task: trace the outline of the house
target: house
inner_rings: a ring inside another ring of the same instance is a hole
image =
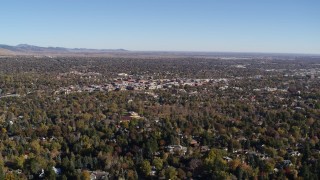
[[[296,156],[300,156],[301,155],[298,151],[294,151],[289,153],[291,157],[292,155],[293,157]]]
[[[189,144],[194,147],[198,147],[199,145],[198,141],[197,141],[193,139],[192,139],[190,143]]]
[[[140,119],[141,117],[139,114],[133,111],[131,111],[127,114],[129,114],[131,118],[136,119]]]
[[[156,176],[157,171],[155,166],[152,166],[151,173],[150,171],[150,176]]]
[[[228,162],[232,161],[232,158],[228,157],[229,156],[225,156],[222,158]]]
[[[120,123],[123,122],[128,122],[134,119],[140,119],[141,117],[139,114],[133,111],[129,111],[131,112],[126,113],[126,115],[121,117],[120,122]]]
[[[120,123],[125,122],[129,122],[133,119],[132,118],[131,116],[122,116],[120,120]]]
[[[283,168],[285,168],[293,165],[291,161],[289,160],[285,160],[281,163],[280,167]]]
[[[118,76],[122,76],[125,77],[129,75],[125,73],[124,73],[119,73]]]
[[[52,168],[55,173],[55,174],[60,175],[61,173],[61,169],[59,168],[57,168],[53,166]]]
[[[109,173],[105,171],[89,171],[90,173],[90,180],[94,180],[98,179],[96,180],[108,179],[109,175]]]
[[[42,168],[40,175],[39,173],[39,178],[44,178],[45,176],[44,168],[43,170]]]
[[[200,152],[203,153],[211,150],[210,149],[208,146],[201,146],[200,148]]]
[[[149,90],[153,90],[157,89],[157,86],[153,85],[152,85],[148,87]]]
[[[187,147],[186,147],[179,145],[170,145],[166,147],[167,151],[171,153],[172,154],[178,154],[183,153],[181,154],[185,155],[187,151]]]

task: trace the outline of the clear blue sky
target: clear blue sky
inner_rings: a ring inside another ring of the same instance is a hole
[[[0,44],[16,45],[22,43],[43,46],[56,46],[80,48],[122,48],[130,50],[200,51],[225,51],[248,52],[278,52],[301,53],[315,53],[320,54],[320,0],[89,0],[3,0],[0,4]]]

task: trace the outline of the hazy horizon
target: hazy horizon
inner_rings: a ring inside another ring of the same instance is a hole
[[[185,54],[191,53],[200,54],[202,53],[215,54],[223,53],[231,55],[232,54],[254,54],[269,55],[267,54],[274,55],[297,55],[316,56],[320,56],[320,53],[302,53],[288,52],[290,53],[284,52],[257,52],[237,51],[192,51],[176,50],[178,51],[170,50],[133,50],[121,48],[108,48],[110,49],[102,48],[85,48],[81,47],[77,48],[72,47],[54,46],[42,46],[31,44],[23,43],[19,43],[21,44],[14,44],[16,45],[8,44],[0,44],[1,45],[5,45],[9,46],[16,47],[20,45],[26,45],[44,48],[57,48],[76,49],[84,49],[91,50],[89,49],[96,50],[124,50],[125,52],[140,53],[187,53]]]

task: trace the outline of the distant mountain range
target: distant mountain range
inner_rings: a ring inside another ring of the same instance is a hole
[[[110,57],[136,57],[140,58],[145,57],[198,57],[202,58],[206,57],[224,59],[250,59],[254,58],[273,59],[295,59],[298,57],[306,56],[319,59],[320,57],[318,53],[318,55],[306,54],[300,54],[278,53],[263,53],[241,52],[199,52],[177,51],[130,51],[123,49],[97,49],[75,48],[53,47],[43,47],[25,44],[20,44],[16,46],[12,46],[8,45],[0,44],[0,56],[30,55],[33,56],[85,56]]]
[[[54,55],[75,54],[104,54],[109,53],[124,52],[128,52],[127,50],[123,49],[94,49],[78,48],[74,48],[54,47],[41,47],[32,45],[24,44],[20,44],[16,46],[12,46],[8,45],[0,44],[0,55]]]

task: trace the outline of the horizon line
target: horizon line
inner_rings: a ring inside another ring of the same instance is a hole
[[[101,48],[83,47],[77,48],[73,47],[55,46],[49,46],[45,45],[45,46],[36,45],[25,43],[21,43],[14,45],[4,44],[0,44],[1,45],[13,46],[16,47],[20,45],[25,45],[38,47],[47,48],[58,48],[75,49],[79,49],[98,50],[124,50],[128,52],[152,52],[171,53],[231,53],[250,54],[270,54],[289,55],[301,55],[316,56],[320,56],[320,52],[318,53],[295,52],[284,52],[258,51],[235,51],[223,50],[219,51],[211,50],[213,51],[207,50],[135,50],[123,48]]]

